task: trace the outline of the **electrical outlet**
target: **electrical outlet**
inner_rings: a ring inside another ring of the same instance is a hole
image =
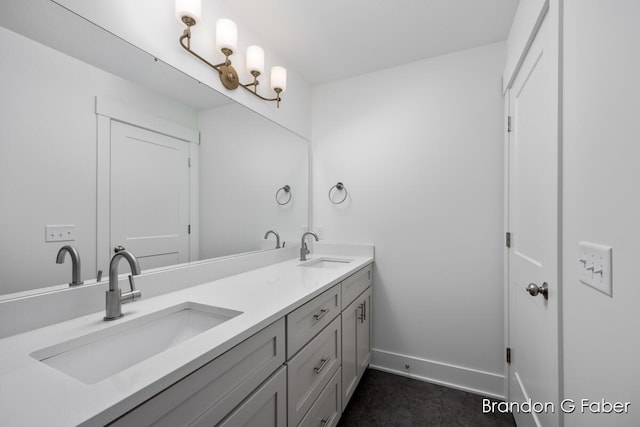
[[[45,225],[45,242],[75,241],[75,225]]]
[[[609,296],[612,296],[612,248],[607,246],[586,242],[579,242],[579,252],[578,269],[580,282],[597,290]]]

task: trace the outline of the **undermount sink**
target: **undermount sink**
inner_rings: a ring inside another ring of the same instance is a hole
[[[351,259],[331,258],[320,258],[309,261],[298,265],[301,267],[308,267],[325,269],[338,268],[342,267],[347,264],[353,261]]]
[[[242,312],[190,302],[186,302],[150,314],[128,322],[124,322],[105,329],[33,352],[30,356],[53,368],[87,384],[94,384],[225,322],[241,314]]]

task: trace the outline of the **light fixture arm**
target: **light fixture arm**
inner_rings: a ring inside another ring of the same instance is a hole
[[[254,83],[244,84],[240,83],[240,86],[247,90],[251,93],[263,100],[268,101],[275,101],[279,109],[279,104],[281,100],[280,95],[281,91],[282,90],[278,88],[274,89],[277,95],[275,98],[267,98],[257,93],[257,85],[259,85],[259,81],[258,81],[256,76],[254,76]],[[253,89],[250,88],[253,87]]]
[[[278,108],[281,100],[280,95],[283,89],[275,88],[276,98],[268,98],[261,95],[257,92],[257,86],[261,83],[257,80],[260,74],[257,70],[251,72],[254,78],[254,82],[245,84],[240,83],[237,73],[228,57],[234,53],[228,49],[222,49],[225,58],[224,62],[217,64],[213,64],[201,56],[191,49],[191,26],[195,25],[195,22],[183,19],[183,23],[187,26],[179,40],[180,44],[186,51],[218,72],[222,83],[226,88],[231,90],[235,89],[239,86],[261,99],[267,101],[275,101]]]
[[[191,39],[191,26],[188,26],[183,32],[182,36],[180,38],[180,43],[183,48],[194,56],[201,61],[213,68],[221,74],[224,72],[223,67],[226,66],[231,66],[231,61],[229,60],[229,56],[231,52],[225,54],[225,61],[218,64],[214,64],[210,62],[201,56],[191,49],[190,45]]]

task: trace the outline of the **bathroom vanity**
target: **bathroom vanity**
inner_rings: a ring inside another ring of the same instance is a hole
[[[3,364],[0,368],[0,425],[109,425],[120,426],[161,425],[257,425],[262,426],[335,425],[369,362],[371,351],[371,289],[373,250],[368,254],[361,251],[354,256],[343,253],[312,254],[306,262],[292,259],[145,299],[123,306],[124,318],[111,322],[103,322],[101,311],[0,339]]]

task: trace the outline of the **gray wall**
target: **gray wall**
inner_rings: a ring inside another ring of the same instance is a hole
[[[503,42],[414,63],[318,87],[313,91],[312,166],[314,227],[323,226],[324,237],[329,240],[375,244],[376,264],[374,279],[374,364],[390,370],[403,371],[406,362],[412,374],[456,386],[495,395],[503,395],[504,312],[502,267],[503,219],[503,98],[501,94],[501,74],[504,66],[506,47]],[[351,195],[343,205],[331,205],[326,193],[338,180],[344,183]]]

